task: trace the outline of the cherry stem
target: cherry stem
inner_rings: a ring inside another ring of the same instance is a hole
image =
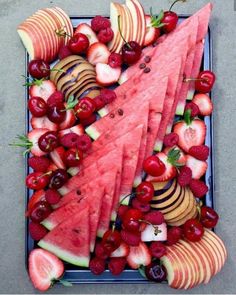
[[[185,2],[188,0],[175,0],[172,4],[169,9],[169,11],[171,11],[173,7],[176,3],[182,1],[180,2]]]
[[[163,231],[159,230],[158,226],[154,225],[150,222],[146,220],[139,219],[139,222],[142,222],[152,226],[154,229],[154,234],[157,235],[159,235],[157,234],[162,232]]]
[[[59,29],[61,30],[55,30],[56,35],[62,37],[68,36],[68,37],[72,38],[72,36],[64,31],[64,29]]]
[[[129,49],[133,49],[132,48],[129,44],[125,39],[122,33],[121,28],[121,24],[120,20],[121,16],[119,14],[118,19],[118,26],[119,32],[121,36],[122,39],[128,47]]]
[[[208,79],[204,78],[199,78],[201,79],[197,78],[184,78],[184,82],[199,81],[209,82],[208,81]]]
[[[200,221],[201,217],[201,208],[203,204],[203,202],[199,200],[197,203],[198,218]]]

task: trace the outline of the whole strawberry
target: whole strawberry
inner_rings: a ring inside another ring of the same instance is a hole
[[[190,182],[192,178],[192,171],[189,167],[185,166],[183,167],[182,167],[178,176],[177,179],[179,185],[185,187],[183,186],[187,186]]]
[[[208,159],[209,153],[209,147],[205,145],[202,145],[198,146],[193,146],[190,148],[188,153],[192,156],[199,160],[204,161],[206,161]]]
[[[191,180],[189,185],[191,190],[195,197],[200,198],[201,198],[208,192],[208,188],[207,186],[203,181],[195,179],[193,179]]]

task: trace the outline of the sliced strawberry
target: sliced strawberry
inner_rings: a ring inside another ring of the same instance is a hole
[[[173,146],[175,147],[166,147],[163,151],[167,156],[169,152],[172,148],[178,149],[180,152],[180,156],[178,160],[177,159],[177,163],[183,166],[186,164],[187,159],[186,158],[186,154],[177,146]]]
[[[59,125],[59,129],[62,130],[73,127],[74,123],[75,125],[76,119],[76,118],[73,110],[67,110],[66,112],[66,116],[64,121]]]
[[[26,216],[29,216],[32,209],[36,203],[40,201],[44,201],[46,200],[45,197],[45,191],[43,190],[39,190],[37,191],[31,196],[29,201],[28,204],[27,209]]]
[[[92,30],[91,26],[86,23],[82,23],[78,25],[76,29],[74,34],[81,33],[87,36],[89,40],[89,44],[91,45],[99,41],[98,40],[98,39],[95,32]]]
[[[41,150],[38,145],[38,141],[40,137],[44,134],[50,130],[46,129],[43,129],[39,128],[41,129],[35,129],[29,132],[28,135],[28,139],[32,144],[32,148],[31,146],[30,151],[33,155],[38,156],[42,156],[47,154]]]
[[[208,166],[207,162],[203,161],[201,161],[189,155],[187,155],[187,159],[186,166],[190,168],[192,171],[192,178],[195,179],[199,179],[205,174],[208,167]]]
[[[152,259],[150,250],[149,249],[145,243],[141,242],[140,241],[139,246],[131,246],[130,248],[130,252],[127,258],[127,261],[129,265],[132,269],[137,269],[141,266],[145,266],[150,264]]]
[[[87,56],[88,60],[91,64],[95,65],[99,63],[107,64],[110,54],[110,52],[107,46],[104,44],[100,42],[96,42],[90,46],[87,52]]]
[[[84,134],[84,129],[82,125],[83,124],[79,124],[74,126],[73,127],[62,130],[58,132],[58,134],[59,138],[63,137],[66,134],[70,133],[74,133],[78,135],[79,135],[79,136]]]
[[[129,252],[130,252],[130,248],[129,245],[125,244],[127,243],[122,242],[120,246],[115,251],[111,253],[110,257],[124,257],[128,256]]]
[[[31,125],[33,129],[36,129],[43,128],[47,129],[51,131],[57,131],[58,129],[58,125],[50,121],[47,116],[42,116],[44,117],[32,117],[31,120]]]
[[[54,83],[52,81],[48,80],[37,80],[32,83],[34,84],[30,86],[29,93],[31,97],[36,96],[43,98],[45,101],[56,91],[56,87]]]
[[[96,77],[97,83],[103,86],[108,86],[114,84],[118,81],[121,74],[121,67],[113,68],[106,64],[102,63],[98,63],[97,65],[96,63]]]
[[[65,149],[61,146],[60,146],[56,148],[51,152],[50,153],[50,157],[55,165],[60,169],[66,169],[66,167],[64,163]]]
[[[153,26],[154,25],[152,21],[152,17],[149,15],[145,15],[146,27],[145,37],[143,46],[148,46],[154,43],[160,35],[160,29]]]
[[[58,169],[57,165],[53,163],[51,163],[48,168],[47,172],[54,171]]]
[[[205,94],[200,93],[195,95],[192,101],[197,105],[200,111],[200,115],[205,116],[210,116],[213,111],[213,104],[209,96],[206,94]]]
[[[32,282],[35,288],[41,291],[45,291],[49,289],[55,280],[60,278],[63,275],[64,271],[64,264],[53,254],[45,250],[41,249],[35,249],[33,250],[32,250],[29,256],[29,275]]]

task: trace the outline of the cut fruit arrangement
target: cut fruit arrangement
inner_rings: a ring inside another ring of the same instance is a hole
[[[159,282],[167,280],[171,288],[186,289],[205,283],[220,271],[226,261],[227,253],[223,242],[212,230],[220,219],[214,209],[205,205],[205,198],[209,189],[205,180],[210,149],[205,143],[207,130],[204,117],[212,114],[213,105],[209,94],[215,82],[215,74],[207,69],[201,72],[204,44],[213,5],[208,4],[192,16],[178,24],[178,16],[172,9],[155,14],[146,15],[139,0],[126,0],[125,4],[111,3],[110,19],[100,16],[93,17],[90,23],[80,23],[74,30],[70,19],[64,11],[57,7],[40,10],[18,26],[18,33],[30,56],[27,80],[25,86],[29,87],[28,105],[31,127],[27,136],[18,136],[19,141],[11,145],[27,148],[30,171],[26,178],[26,187],[33,191],[27,206],[28,230],[31,238],[37,242],[29,257],[29,274],[35,288],[45,292],[56,280],[66,285],[70,284],[62,279],[65,267],[63,261],[78,267],[89,268],[94,275],[101,275],[108,268],[112,276],[117,276],[127,269],[137,270],[148,280]]]

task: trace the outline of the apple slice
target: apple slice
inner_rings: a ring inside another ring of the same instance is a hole
[[[110,17],[111,27],[114,33],[114,36],[112,41],[108,43],[108,47],[111,52],[114,52],[116,48],[116,45],[119,39],[121,39],[120,33],[119,30],[118,22],[118,18],[120,14],[119,8],[116,3],[111,2],[110,5]]]
[[[50,10],[58,20],[60,24],[60,28],[62,31],[62,28],[65,32],[66,33],[65,37],[60,38],[61,43],[60,46],[61,46],[68,43],[68,42],[70,38],[68,35],[69,34],[68,29],[68,25],[64,18],[64,16],[55,8],[51,8],[46,10]]]
[[[219,245],[218,245],[214,242],[208,237],[205,234],[202,238],[202,240],[206,242],[212,250],[215,255],[214,258],[215,256],[216,262],[216,267],[217,265],[216,271],[214,275],[215,275],[219,272],[222,267],[223,263],[223,257],[221,256],[220,247]]]
[[[36,59],[41,57],[41,51],[39,47],[39,46],[35,45],[37,44],[37,42],[35,34],[31,33],[34,32],[26,26],[25,25],[21,25],[17,28],[17,32],[19,35],[21,40],[29,55],[31,59]]]
[[[55,9],[61,13],[64,18],[65,21],[67,25],[67,31],[68,35],[72,36],[74,31],[73,28],[73,26],[69,16],[68,15],[64,10],[59,7],[55,7]]]
[[[143,6],[141,4],[138,0],[133,0],[134,4],[135,4],[137,9],[138,9],[139,19],[140,26],[139,31],[139,42],[137,42],[141,45],[139,46],[143,46],[145,38],[146,30],[146,25],[145,14]]]
[[[225,260],[227,259],[227,251],[225,246],[223,242],[219,237],[219,236],[214,233],[213,231],[206,228],[205,229],[205,234],[212,237],[213,239],[217,240],[220,245],[221,245]]]
[[[210,278],[208,277],[205,278],[204,283],[205,284],[207,284],[210,280],[211,278],[214,274],[216,270],[216,267],[214,259],[212,252],[211,252],[206,244],[207,243],[205,243],[201,240],[198,242],[197,243],[198,247],[201,248],[202,251],[204,256],[208,259],[210,268],[211,270],[211,274]]]
[[[132,35],[132,41],[135,41],[139,43],[139,29],[140,25],[139,14],[138,9],[135,4],[132,0],[126,0],[126,5],[128,8],[130,12],[132,21],[133,34]]]
[[[130,11],[126,5],[124,4],[122,4],[123,8],[124,12],[125,10],[126,16],[126,21],[127,35],[126,40],[127,42],[132,41],[133,41],[132,38],[133,34],[132,21],[132,17]]]
[[[77,33],[81,33],[85,34],[88,38],[89,40],[89,44],[90,46],[95,43],[99,42],[99,41],[95,33],[92,29],[91,26],[86,23],[82,23],[78,25],[75,31],[75,35]]]

